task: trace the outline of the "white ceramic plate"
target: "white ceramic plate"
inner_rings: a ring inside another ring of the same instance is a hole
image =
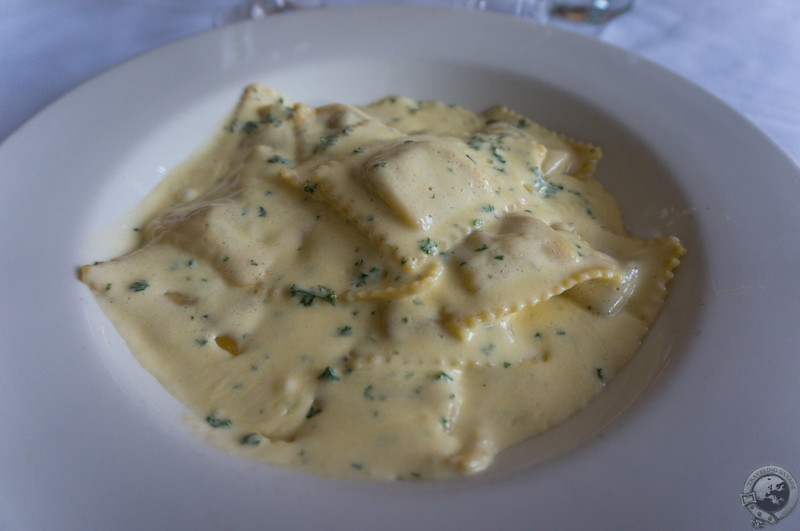
[[[294,13],[220,29],[159,49],[96,78],[43,111],[0,147],[0,270],[2,274],[0,386],[0,528],[5,529],[589,529],[745,529],[751,518],[739,499],[747,476],[761,465],[778,465],[800,476],[799,280],[800,170],[773,143],[740,116],[695,86],[633,55],[586,38],[497,14],[413,7],[377,6]],[[389,93],[444,100],[477,109],[502,102],[557,130],[602,145],[606,155],[598,175],[618,198],[633,233],[643,236],[676,233],[689,249],[663,314],[634,362],[582,413],[547,434],[504,453],[487,476],[442,483],[363,484],[321,480],[225,456],[190,433],[181,408],[133,359],[75,274],[79,264],[113,255],[116,240],[128,231],[122,216],[170,169],[203,142],[247,85],[255,80],[303,101],[364,103]],[[798,526],[800,513],[786,517]]]

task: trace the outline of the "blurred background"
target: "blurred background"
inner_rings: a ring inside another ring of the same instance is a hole
[[[637,53],[693,81],[726,102],[757,125],[797,161],[800,155],[800,0],[637,0],[631,9],[603,24],[564,24],[561,19],[543,17],[543,6],[518,0],[414,0],[420,4],[451,5],[455,9],[479,9],[501,11],[531,19],[531,24],[543,22],[560,25]],[[253,10],[239,0],[0,0],[0,141],[4,140],[35,113],[96,74],[163,44],[228,23],[251,12],[258,16],[282,16],[268,11],[286,0],[276,0],[264,10]],[[295,0],[297,8],[334,8],[341,5],[371,3],[367,0]]]

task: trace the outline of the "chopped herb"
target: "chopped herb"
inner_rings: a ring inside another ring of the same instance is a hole
[[[430,255],[435,254],[438,248],[438,244],[430,238],[425,238],[427,239],[417,241],[421,250],[426,254]]]
[[[317,405],[313,403],[312,403],[306,415],[306,419],[309,419],[317,415],[322,412],[322,408]]]
[[[472,223],[472,226],[475,228],[480,228],[483,226],[484,222],[483,220],[479,219],[474,219]]]
[[[337,142],[338,138],[335,136],[324,136],[319,138],[320,145],[315,148],[315,152],[326,149],[331,146],[332,146]]]
[[[510,367],[511,365],[511,363],[507,361],[503,362],[503,367],[506,368]]]
[[[440,380],[451,382],[453,381],[453,379],[450,375],[443,371],[440,371],[436,377],[436,378]]]
[[[496,146],[495,145],[492,149],[492,155],[496,161],[502,164],[504,164],[507,162],[505,158],[500,154],[500,148]]]
[[[504,256],[504,255],[497,255],[493,257],[497,260],[503,261],[505,257]]]
[[[262,206],[259,206],[258,209],[258,216],[261,217],[266,217],[267,213],[266,209]]]
[[[246,121],[240,129],[240,133],[248,134],[252,133],[260,127],[260,123],[253,121]]]
[[[596,372],[597,376],[601,381],[605,382],[604,374],[603,373],[603,369],[598,367],[597,369],[596,367]]]
[[[539,169],[538,174],[535,170],[534,173],[537,173],[537,177],[533,184],[534,190],[546,199],[554,198],[558,192],[564,190],[564,186],[553,183],[545,178]],[[533,168],[538,170],[538,166]]]
[[[149,287],[149,283],[145,280],[140,280],[132,283],[129,287],[130,290],[134,292],[140,292],[145,290]]]
[[[488,249],[488,245],[484,243],[481,247],[474,249],[475,252],[480,252]]]
[[[221,429],[230,429],[233,423],[230,419],[218,417],[213,414],[206,416],[206,421],[211,427]]]
[[[259,446],[263,440],[263,436],[258,433],[250,433],[242,437],[241,444],[245,446]]]
[[[112,285],[112,283],[107,283],[105,287],[105,290],[108,291],[111,289]]]
[[[353,283],[354,287],[362,287],[366,285],[372,284],[381,278],[382,272],[380,268],[376,267],[372,267],[369,271],[365,272],[361,272]]]
[[[373,394],[374,389],[372,385],[369,385],[364,389],[363,394],[364,398],[372,402],[375,398]]]
[[[318,187],[317,183],[307,182],[303,188],[304,192],[309,193],[307,194],[312,194],[316,191],[317,185]]]
[[[357,470],[362,470],[363,468],[363,464],[354,462],[355,463],[351,463],[351,467]]]
[[[318,376],[317,380],[336,381],[341,380],[339,375],[331,366],[327,366],[322,373]]]
[[[340,336],[348,336],[352,335],[352,327],[345,325],[346,326],[339,327],[337,330],[337,335]]]
[[[198,345],[203,346],[207,344],[208,342],[209,341],[205,338],[198,338],[194,340]]]
[[[303,288],[295,284],[290,287],[290,296],[293,298],[297,296],[300,300],[299,302],[304,306],[311,306],[318,299],[329,304],[334,305],[336,304],[336,293],[331,289],[327,287],[319,285],[314,288]]]
[[[268,164],[269,163],[276,164],[288,165],[292,165],[293,161],[290,159],[285,158],[279,155],[276,154],[267,159]]]
[[[386,167],[387,163],[388,162],[375,162],[377,163],[373,163],[371,167],[374,168],[382,168]]]
[[[489,204],[485,205],[484,204],[481,208],[482,211],[490,213],[495,212],[495,208],[493,205]]]

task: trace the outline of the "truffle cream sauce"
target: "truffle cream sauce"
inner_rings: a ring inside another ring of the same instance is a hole
[[[440,478],[485,470],[499,451],[558,424],[587,404],[629,360],[658,312],[682,248],[675,238],[644,240],[626,236],[616,203],[590,175],[601,156],[597,148],[565,139],[502,107],[476,113],[462,108],[396,96],[361,107],[334,105],[313,108],[297,103],[257,84],[248,88],[230,118],[204,149],[170,174],[144,202],[139,213],[141,241],[137,249],[119,258],[82,267],[81,274],[142,365],[201,420],[210,439],[234,454],[328,477],[388,479]]]

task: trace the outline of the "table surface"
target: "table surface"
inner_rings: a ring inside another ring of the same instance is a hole
[[[798,0],[763,0],[754,4],[751,0],[637,0],[631,11],[605,25],[594,37],[645,57],[677,73],[709,91],[749,119],[795,159],[800,160],[800,11]],[[238,0],[115,0],[0,0],[0,143],[41,109],[88,79],[132,57],[176,39],[214,28],[216,16],[237,4]],[[323,0],[329,7],[363,0]],[[416,3],[443,3],[448,0],[420,0]]]

